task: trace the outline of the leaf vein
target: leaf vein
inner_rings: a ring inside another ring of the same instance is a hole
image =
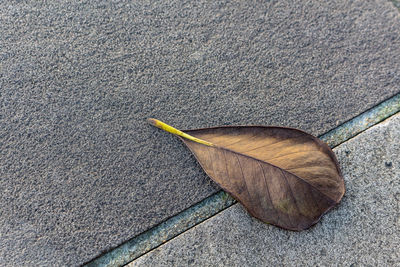
[[[272,143],[268,144],[252,149],[245,151],[242,153],[250,152],[261,148],[266,147],[273,145],[275,145],[282,142],[289,140],[291,140],[303,137],[304,136],[299,136],[297,137],[288,138],[283,140],[282,140]]]
[[[238,162],[238,164],[240,168],[244,183],[246,190],[247,194],[248,192],[249,201],[253,202],[252,197],[248,189],[247,183],[244,175],[243,170],[238,156],[235,152],[234,154]]]
[[[258,135],[253,133],[252,136],[251,136],[247,138],[241,138],[241,139],[236,141],[229,144],[225,144],[224,147],[228,147],[239,143],[243,141],[248,141],[258,136]]]
[[[277,217],[277,223],[281,222],[280,221],[280,216],[278,211],[272,201],[271,196],[271,195],[268,184],[265,174],[264,169],[261,164],[260,162],[257,162],[259,165],[263,174],[264,181],[265,187],[266,185],[266,190],[268,194],[268,198],[275,213]]]
[[[293,191],[289,182],[285,173],[285,171],[281,170],[282,173],[286,181],[287,185],[289,189],[289,191],[292,197],[297,210],[299,214],[300,214],[306,217],[301,211],[299,207],[296,199],[294,195]]]
[[[283,157],[294,154],[298,153],[313,152],[320,151],[318,150],[310,150],[306,151],[301,151],[293,152],[279,156],[271,158],[265,159],[266,160],[270,160]]]

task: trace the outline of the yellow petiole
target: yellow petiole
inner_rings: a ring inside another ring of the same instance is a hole
[[[202,144],[209,146],[213,146],[215,145],[211,143],[201,139],[194,137],[179,130],[163,122],[156,119],[150,118],[149,117],[148,122],[154,126],[159,128],[172,134],[177,135],[189,140]]]

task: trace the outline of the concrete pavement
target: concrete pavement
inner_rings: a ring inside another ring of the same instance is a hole
[[[241,205],[237,204],[220,213],[132,262],[128,267],[139,266],[396,266],[400,261],[399,217],[400,183],[400,113],[371,128],[334,149],[342,168],[347,190],[342,202],[334,209],[324,216],[322,220],[310,229],[303,232],[290,232],[263,223],[249,216]]]
[[[398,10],[388,1],[339,1],[324,3],[313,1],[230,2],[140,1],[94,1],[18,2],[6,0],[0,3],[0,235],[0,265],[15,266],[44,265],[79,265],[159,224],[219,190],[201,170],[191,154],[178,140],[147,125],[144,120],[149,116],[161,119],[179,128],[191,128],[231,124],[260,124],[298,127],[316,135],[324,133],[399,92],[400,54],[400,23]]]

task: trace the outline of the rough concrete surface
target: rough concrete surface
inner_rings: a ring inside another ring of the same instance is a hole
[[[399,9],[400,9],[400,1],[398,0],[391,0],[393,4],[393,5]]]
[[[131,238],[215,192],[217,188],[204,174],[186,148],[175,138],[144,123],[147,117],[156,117],[182,129],[229,124],[270,124],[298,127],[315,134],[321,134],[398,92],[400,81],[400,23],[398,10],[388,1],[270,1],[264,2],[184,1],[18,1],[5,0],[0,2],[0,265],[14,266],[33,265],[78,265]]]
[[[139,258],[127,266],[287,266],[398,266],[400,259],[400,227],[399,223],[400,215],[399,205],[400,197],[400,118],[399,114],[351,139],[334,150],[337,155],[343,171],[347,191],[341,203],[333,210],[326,214],[320,222],[310,229],[302,232],[290,232],[263,223],[253,218],[238,203],[147,254]]]

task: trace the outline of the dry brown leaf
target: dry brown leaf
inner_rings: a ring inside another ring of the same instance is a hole
[[[272,224],[290,230],[303,230],[318,222],[322,215],[340,201],[345,191],[344,183],[336,157],[330,148],[318,138],[297,129],[278,127],[252,126],[229,126],[180,131],[155,119],[148,119],[155,126],[179,136],[195,156],[204,170],[212,179],[241,203],[247,209],[250,214],[264,222]]]

